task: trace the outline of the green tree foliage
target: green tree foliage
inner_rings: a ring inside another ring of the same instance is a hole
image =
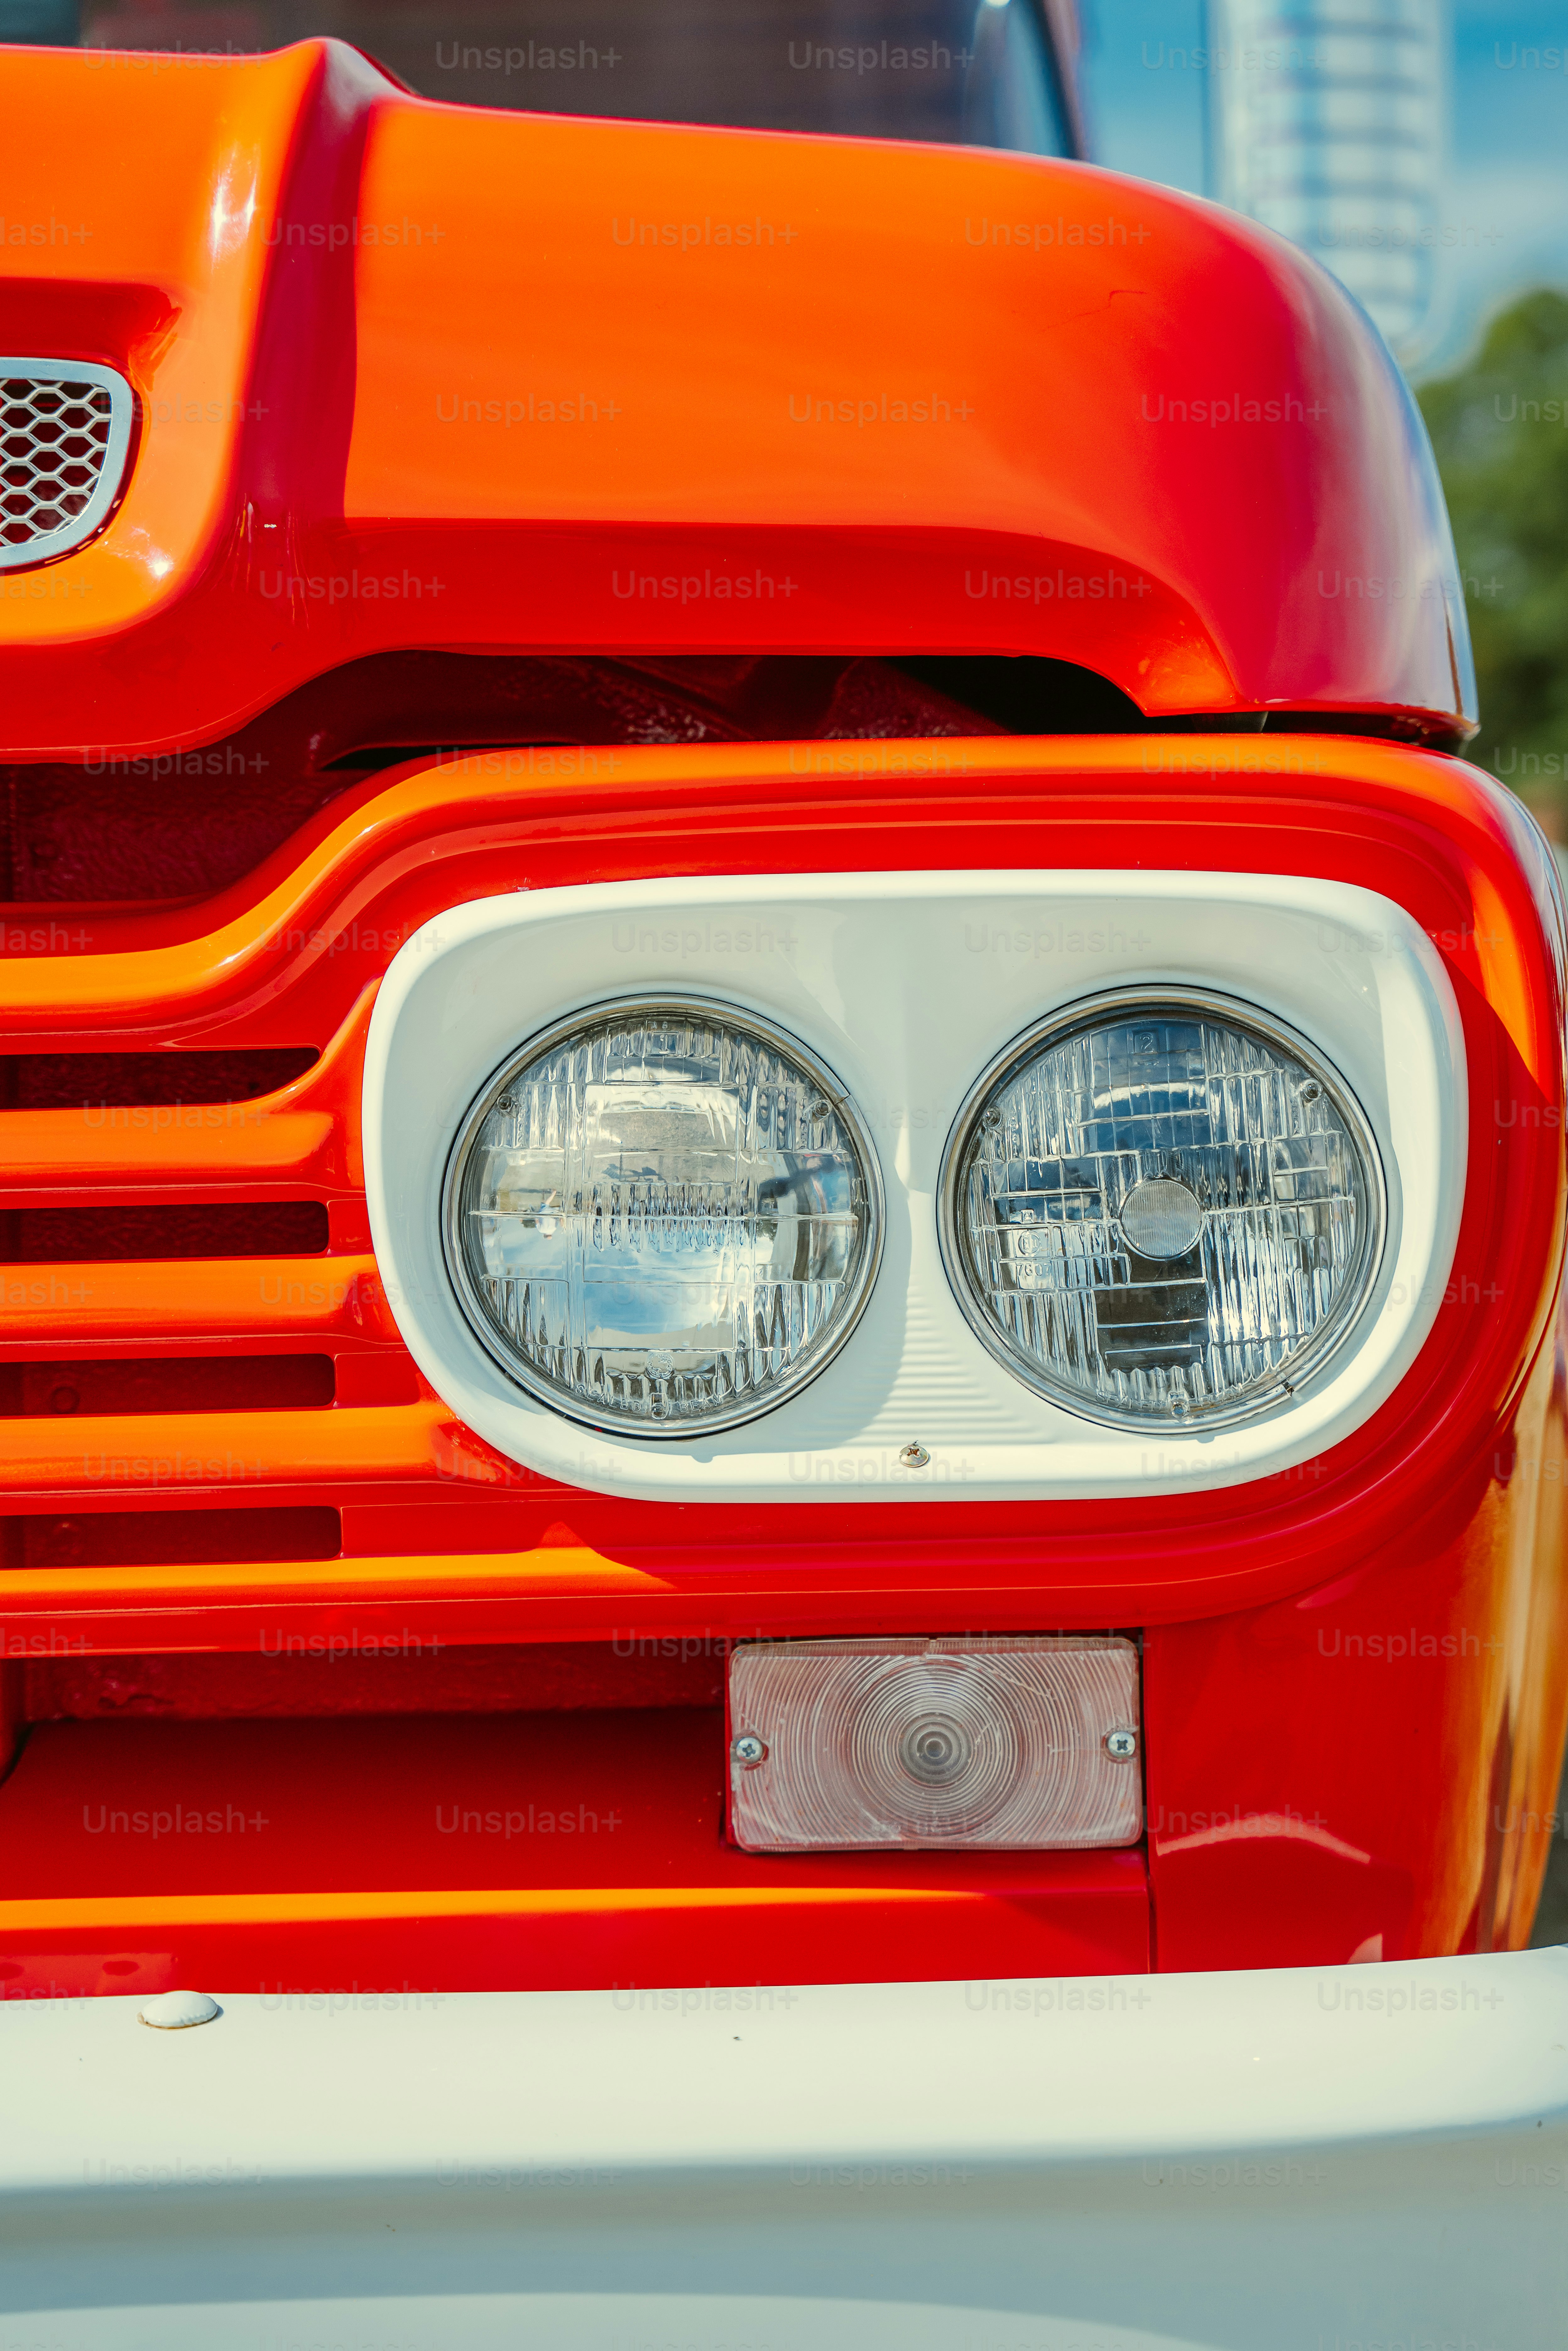
[[[1568,841],[1568,297],[1542,289],[1524,298],[1494,320],[1477,356],[1458,373],[1424,386],[1417,394],[1430,431],[1452,517],[1476,653],[1481,730],[1468,755],[1519,790],[1554,838]]]

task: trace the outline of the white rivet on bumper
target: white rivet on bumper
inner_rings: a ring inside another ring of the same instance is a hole
[[[187,1990],[176,1990],[151,1998],[143,2003],[139,2012],[143,2024],[164,2030],[184,2029],[215,2020],[222,2012],[219,2004],[206,1993]]]

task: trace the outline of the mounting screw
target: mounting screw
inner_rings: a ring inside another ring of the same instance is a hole
[[[1304,1103],[1313,1103],[1322,1097],[1322,1087],[1317,1081],[1309,1081],[1300,1089],[1300,1100]]]
[[[141,2023],[162,2030],[179,2030],[206,2023],[222,2014],[219,2004],[207,1994],[188,1990],[177,1990],[151,1998],[143,2003],[139,2012]]]
[[[1130,1761],[1136,1755],[1138,1743],[1135,1732],[1126,1729],[1114,1729],[1105,1734],[1103,1744],[1108,1755],[1117,1761]]]
[[[931,1457],[927,1448],[918,1443],[911,1443],[902,1448],[898,1457],[900,1464],[907,1468],[922,1468],[929,1464]]]
[[[766,1761],[768,1751],[766,1742],[758,1735],[747,1732],[737,1735],[732,1743],[731,1752],[735,1761],[745,1768],[754,1768]]]
[[[497,1098],[495,1105],[497,1111],[504,1114],[509,1114],[515,1112],[517,1106],[516,1099],[510,1092],[504,1092]]]

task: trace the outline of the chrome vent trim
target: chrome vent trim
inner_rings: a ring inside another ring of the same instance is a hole
[[[77,360],[0,356],[0,572],[37,565],[74,550],[92,537],[104,522],[121,489],[131,433],[133,396],[127,379],[108,366]]]

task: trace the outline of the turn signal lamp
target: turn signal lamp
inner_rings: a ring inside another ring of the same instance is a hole
[[[751,1643],[738,1646],[728,1659],[729,1834],[740,1847],[758,1852],[840,1848],[1073,1848],[1125,1846],[1142,1833],[1137,1648],[1128,1638],[1095,1635],[1022,1635],[972,1638],[903,1636]]]

